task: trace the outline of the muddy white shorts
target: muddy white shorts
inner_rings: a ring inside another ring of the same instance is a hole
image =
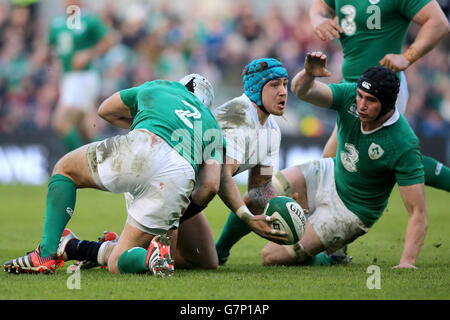
[[[86,70],[84,71],[72,71],[63,75],[61,86],[60,104],[66,107],[74,108],[83,111],[90,111],[97,107],[99,94],[100,94],[100,79],[98,73],[92,70]]]
[[[306,182],[309,213],[307,217],[328,253],[332,253],[364,234],[369,230],[355,214],[348,210],[338,195],[336,189],[334,177],[334,163],[332,158],[327,158],[308,162],[298,166],[301,170],[305,177]]]
[[[116,193],[124,193],[130,223],[145,232],[156,234],[161,234],[171,229],[178,227],[179,219],[189,203],[189,197],[193,189],[195,181],[195,173],[191,164],[162,139],[158,136],[146,130],[136,129],[125,135],[118,135],[89,145],[87,151],[87,160],[93,179],[101,189]]]

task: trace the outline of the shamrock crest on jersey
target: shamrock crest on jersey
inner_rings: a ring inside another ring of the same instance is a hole
[[[384,153],[384,150],[378,145],[374,143],[372,143],[369,147],[368,152],[369,158],[373,160],[377,160],[377,159],[381,158]]]

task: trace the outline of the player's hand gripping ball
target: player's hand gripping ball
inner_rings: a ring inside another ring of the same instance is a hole
[[[277,219],[270,223],[273,229],[284,231],[288,233],[288,241],[284,244],[289,245],[297,243],[303,235],[305,230],[306,219],[303,208],[292,198],[284,196],[278,196],[271,199],[264,209],[264,214],[268,216],[273,216]]]

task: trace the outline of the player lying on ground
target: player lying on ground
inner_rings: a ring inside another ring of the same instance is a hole
[[[158,80],[147,82],[140,86],[117,92],[103,102],[98,111],[100,116],[115,126],[131,130],[128,134],[113,137],[78,148],[62,157],[55,166],[48,188],[43,237],[37,249],[24,256],[8,261],[4,264],[5,272],[53,272],[62,262],[66,242],[60,240],[63,232],[74,211],[77,188],[95,188],[116,193],[124,193],[127,205],[128,217],[118,242],[108,253],[107,264],[110,272],[133,272],[129,268],[139,260],[145,269],[162,276],[173,274],[173,262],[170,256],[169,243],[166,235],[178,226],[180,217],[188,205],[197,174],[203,177],[211,177],[213,188],[218,188],[220,177],[220,165],[223,159],[223,137],[216,121],[209,109],[214,95],[212,86],[206,78],[191,74],[184,83]],[[202,232],[196,225],[191,225],[195,232]],[[100,250],[97,242],[97,248],[86,248],[87,251]]]
[[[177,246],[173,245],[176,268],[217,268],[218,259],[211,231],[203,211],[217,192],[226,205],[232,210],[218,244],[223,247],[230,246],[244,235],[252,231],[271,241],[283,241],[286,237],[278,230],[273,230],[269,227],[267,218],[263,215],[252,216],[250,212],[261,213],[267,201],[274,196],[271,184],[273,166],[277,161],[280,139],[280,131],[271,114],[282,115],[286,106],[287,92],[287,73],[278,60],[266,58],[252,61],[245,68],[244,81],[245,93],[225,103],[213,112],[226,138],[226,163],[222,166],[220,190],[215,190],[215,185],[202,177],[198,178],[191,202],[181,218],[178,230],[172,236],[179,239]],[[74,254],[68,256],[72,259],[96,261],[104,264],[103,250],[93,251],[90,256],[72,249],[77,242],[73,240],[66,251]],[[249,169],[249,191],[242,197],[232,176]],[[220,258],[223,264],[229,254],[227,250]],[[68,232],[62,243],[75,236]],[[133,272],[140,272],[143,268],[137,267]],[[238,213],[246,222],[242,221],[234,212]],[[129,255],[133,254],[143,250],[133,250]],[[95,260],[98,251],[100,259]],[[82,247],[88,244],[84,241]]]
[[[307,53],[305,68],[294,77],[291,87],[292,92],[300,99],[320,107],[338,111],[338,150],[336,158],[326,158],[282,170],[274,182],[288,196],[294,192],[299,194],[298,200],[303,208],[308,208],[310,213],[307,220],[304,236],[296,245],[284,246],[271,242],[266,245],[262,252],[263,265],[295,264],[317,264],[315,255],[325,250],[332,253],[368,232],[370,228],[381,216],[386,206],[393,186],[397,183],[409,217],[404,247],[398,268],[414,268],[426,234],[427,226],[427,211],[424,184],[424,175],[419,142],[406,120],[395,108],[400,83],[395,73],[390,69],[382,67],[373,67],[366,70],[356,83],[345,83],[325,85],[314,78],[331,76],[326,67],[326,56],[320,52]]]

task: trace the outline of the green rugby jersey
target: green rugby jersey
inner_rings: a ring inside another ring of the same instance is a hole
[[[387,205],[389,196],[396,182],[401,186],[413,185],[424,182],[424,173],[421,159],[420,146],[418,139],[403,116],[397,112],[381,127],[369,132],[363,132],[356,108],[356,83],[329,84],[333,94],[333,101],[330,108],[338,112],[337,122],[338,128],[338,144],[335,162],[335,180],[337,192],[347,208],[358,216],[368,228],[379,219]]]
[[[182,84],[178,82],[159,80],[154,80],[135,87],[120,91],[120,96],[125,105],[129,106],[131,114],[134,118],[130,131],[134,129],[145,129],[161,137],[193,166],[196,173],[198,172],[198,165],[209,159],[214,159],[223,164],[223,149],[225,145],[225,141],[218,124],[210,110],[205,106]]]
[[[71,25],[67,16],[60,16],[55,18],[51,23],[49,28],[48,41],[50,45],[54,46],[62,65],[63,73],[72,71],[72,58],[76,52],[94,47],[107,33],[107,29],[100,19],[93,15],[82,11],[80,14],[80,21],[79,25]],[[89,69],[92,67],[89,63],[84,69]]]
[[[363,72],[370,67],[378,65],[380,61],[387,53],[400,54],[411,22],[416,13],[422,9],[430,0],[324,0],[327,5],[334,9],[339,19],[339,23],[345,32],[340,35],[340,41],[344,55],[344,60],[342,66],[342,73],[345,81],[356,82]]]

